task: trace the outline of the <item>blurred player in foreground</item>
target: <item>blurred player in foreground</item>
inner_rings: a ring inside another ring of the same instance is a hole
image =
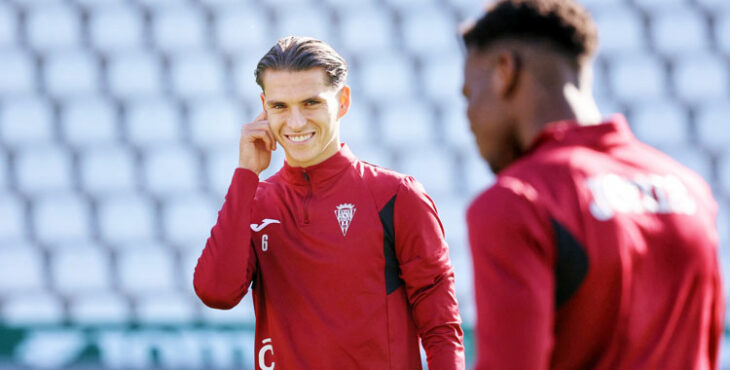
[[[474,268],[477,312],[478,369],[709,369],[718,367],[718,347],[723,330],[723,298],[717,257],[716,204],[706,183],[697,175],[660,152],[637,141],[621,114],[602,120],[591,93],[591,63],[597,44],[596,26],[587,11],[572,0],[502,0],[491,5],[483,16],[462,33],[467,52],[464,89],[471,128],[483,157],[498,176],[495,184],[475,199],[467,214]]]
[[[350,107],[350,89],[345,84],[347,69],[345,61],[326,43],[310,38],[290,37],[279,40],[259,62],[255,72],[264,111],[252,122],[243,125],[240,143],[240,159],[223,206],[193,275],[195,290],[204,303],[215,308],[228,309],[237,305],[252,284],[256,323],[256,369],[421,369],[419,342],[420,336],[431,369],[464,369],[463,337],[454,289],[453,271],[441,225],[433,203],[416,179],[359,161],[339,139],[339,123]],[[258,175],[270,165],[271,153],[279,144],[287,155],[285,165],[269,179],[260,181]]]

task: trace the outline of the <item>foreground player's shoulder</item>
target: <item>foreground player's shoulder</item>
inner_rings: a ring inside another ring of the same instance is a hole
[[[362,161],[357,161],[355,168],[359,177],[360,176],[376,193],[390,193],[394,194],[397,191],[400,184],[407,176],[394,170],[371,163]]]
[[[486,223],[497,225],[510,222],[520,222],[527,216],[535,216],[539,207],[539,193],[535,186],[526,179],[519,176],[515,176],[509,173],[500,174],[494,184],[475,198],[470,205],[467,211],[467,220],[480,220],[481,225]]]

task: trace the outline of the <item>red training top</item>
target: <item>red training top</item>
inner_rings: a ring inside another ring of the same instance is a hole
[[[500,173],[495,185],[475,199],[467,215],[474,266],[477,314],[478,369],[717,369],[719,344],[723,329],[724,302],[717,256],[718,236],[715,225],[717,206],[707,184],[697,175],[655,149],[636,141],[622,115],[600,125],[580,127],[574,122],[556,122],[548,125],[524,156]]]
[[[199,297],[208,306],[225,309],[234,307],[246,293],[251,282],[256,316],[256,369],[307,369],[421,369],[419,336],[425,349],[430,369],[464,369],[463,337],[454,289],[454,276],[442,228],[433,203],[420,184],[413,179],[357,160],[345,145],[337,154],[321,163],[307,168],[284,166],[279,172],[261,183],[253,171],[237,169],[215,226],[195,269],[194,286]]]

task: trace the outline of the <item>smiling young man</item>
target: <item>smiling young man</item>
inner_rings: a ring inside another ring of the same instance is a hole
[[[597,43],[596,27],[586,10],[572,0],[500,0],[491,5],[484,16],[467,29],[463,36],[467,51],[463,91],[468,102],[467,113],[480,152],[498,177],[495,184],[475,199],[466,214],[473,260],[477,311],[477,369],[717,369],[719,345],[723,330],[724,302],[717,257],[718,234],[715,225],[717,207],[708,185],[697,175],[656,150],[638,142],[621,114],[603,120],[591,95],[591,62]]]
[[[326,43],[311,38],[289,37],[279,40],[261,60],[256,69],[256,81],[262,88],[263,113],[242,127],[239,162],[224,203],[194,272],[194,287],[201,300],[210,307],[228,309],[237,305],[251,284],[256,316],[256,369],[421,369],[419,338],[425,350],[430,369],[464,369],[463,337],[454,290],[454,277],[443,232],[434,204],[415,179],[358,160],[339,139],[339,126],[350,105],[350,89],[345,84],[347,68],[344,60]],[[287,157],[282,169],[262,182],[257,176],[270,165],[271,153],[280,144]]]

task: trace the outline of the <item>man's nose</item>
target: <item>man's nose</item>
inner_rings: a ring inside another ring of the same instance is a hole
[[[296,130],[303,128],[306,124],[307,121],[306,118],[299,109],[295,108],[291,110],[291,114],[287,122],[289,127]]]

